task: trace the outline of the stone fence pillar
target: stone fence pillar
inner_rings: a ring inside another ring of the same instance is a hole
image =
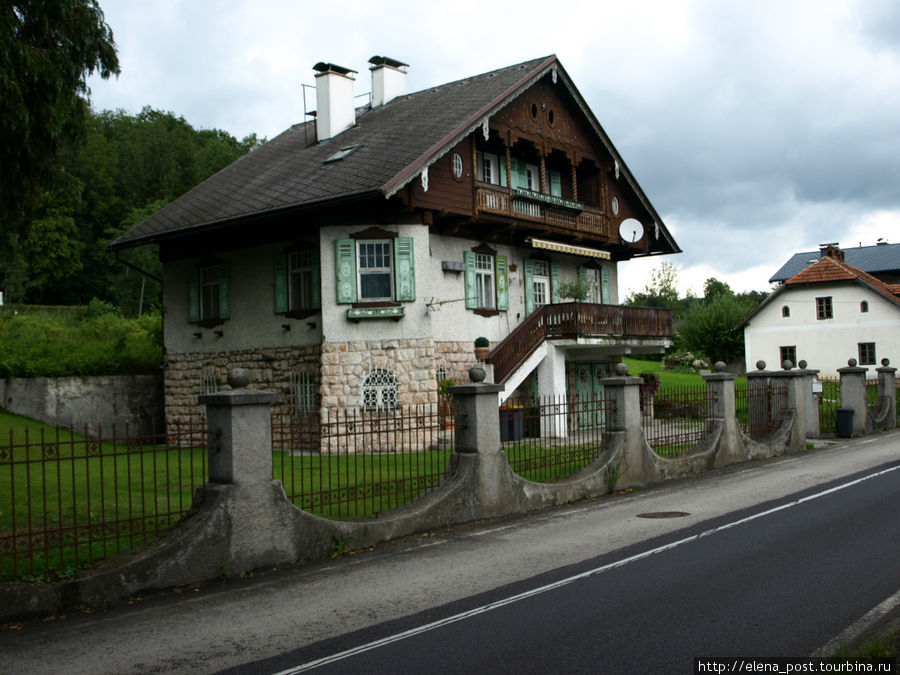
[[[629,376],[627,365],[619,363],[616,367],[617,377],[606,378],[598,381],[604,388],[606,397],[610,404],[606,419],[606,431],[611,432],[624,432],[624,464],[619,484],[623,487],[650,482],[655,474],[654,469],[649,463],[649,456],[645,453],[640,402],[640,390],[644,380],[639,377]]]
[[[807,414],[807,402],[803,388],[805,377],[800,370],[791,370],[793,363],[785,360],[783,370],[770,372],[770,382],[783,382],[786,388],[785,409],[794,411],[794,420],[790,435],[789,448],[793,450],[800,450],[805,449],[808,419]]]
[[[845,409],[853,409],[852,436],[865,435],[873,430],[866,397],[866,375],[869,369],[862,367],[858,367],[856,359],[852,358],[848,360],[848,366],[837,370],[840,376],[841,388],[841,407]]]
[[[805,410],[806,424],[806,438],[818,438],[821,436],[819,408],[819,400],[814,391],[813,386],[820,371],[813,369],[808,369],[805,361],[801,360],[798,365],[800,369],[801,385],[803,406]]]
[[[707,416],[710,421],[718,422],[723,425],[723,431],[720,442],[720,449],[716,456],[716,466],[721,466],[732,463],[742,461],[746,459],[744,448],[739,436],[736,412],[735,391],[734,382],[737,376],[725,371],[725,363],[717,362],[715,366],[717,372],[701,376],[706,382],[708,407]]]
[[[285,497],[281,483],[272,479],[273,459],[271,424],[271,406],[279,397],[275,393],[248,389],[249,377],[244,369],[236,368],[228,373],[228,383],[233,389],[200,396],[199,403],[206,406],[207,413],[210,483],[202,488],[217,498],[227,523],[220,536],[228,541],[228,558],[220,562],[231,575],[258,567],[291,562],[297,559],[296,539],[290,525],[291,505]]]
[[[882,422],[884,428],[896,428],[897,424],[896,405],[897,407],[896,394],[896,368],[889,367],[890,361],[886,358],[882,360],[882,367],[876,369],[878,376],[879,397],[881,401],[888,400],[887,406],[889,413],[887,419]]]
[[[503,389],[502,385],[484,383],[483,381],[473,381],[473,383],[457,385],[450,388],[454,402],[459,412],[459,416],[456,427],[456,450],[460,453],[492,454],[500,452],[500,420],[498,402],[498,395]],[[469,374],[474,380],[477,376],[483,378],[484,371],[476,366]]]

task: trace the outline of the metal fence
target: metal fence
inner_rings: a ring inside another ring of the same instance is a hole
[[[841,383],[839,378],[820,378],[822,389],[821,393],[817,394],[818,398],[819,412],[819,428],[820,434],[836,434],[837,430],[837,411],[841,404]]]
[[[787,383],[783,381],[773,380],[763,383],[751,383],[749,381],[745,384],[735,387],[735,407],[739,425],[743,432],[753,439],[764,439],[772,435],[783,423],[786,415],[788,394]]]
[[[326,419],[320,419],[318,414],[302,416],[281,416],[273,418],[274,477],[282,481],[288,498],[301,509],[328,518],[349,518],[373,516],[402,506],[437,488],[456,469],[451,463],[455,440],[455,427],[459,419],[459,412],[442,413],[434,404],[394,408],[388,411],[341,410],[331,411]]]
[[[612,401],[602,398],[584,400],[562,397],[510,400],[500,408],[500,426],[501,446],[513,471],[524,478],[537,482],[550,482],[563,479],[582,469],[607,447],[606,420],[612,411]]]
[[[663,387],[654,394],[644,391],[641,402],[642,424],[647,442],[659,456],[669,458],[681,455],[690,451],[707,436],[711,429],[709,418],[710,405],[714,402],[705,385],[695,387]]]
[[[190,508],[197,487],[207,481],[206,425],[198,424],[171,425],[168,435],[164,430],[125,424],[105,430],[99,424],[97,437],[89,438],[86,426],[80,435],[72,429],[41,427],[36,433],[26,426],[17,432],[13,428],[0,443],[0,579],[15,577],[37,579],[66,577],[78,568],[132,548],[168,529]]]

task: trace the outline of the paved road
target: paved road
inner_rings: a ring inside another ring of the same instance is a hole
[[[755,463],[619,497],[557,509],[522,519],[490,523],[408,540],[344,559],[269,573],[256,578],[172,592],[106,612],[22,625],[22,630],[0,631],[0,672],[126,673],[131,672],[213,672],[291,653],[288,661],[263,661],[261,672],[270,672],[402,630],[492,602],[694,535],[803,495],[900,464],[900,431],[767,462]],[[883,571],[859,573],[855,558],[823,552],[787,566],[774,553],[787,550],[803,555],[812,546],[789,526],[767,527],[770,516],[756,520],[751,538],[747,523],[672,549],[711,548],[695,562],[662,552],[570,584],[576,599],[553,600],[540,619],[526,618],[534,597],[476,617],[478,622],[508,617],[496,631],[478,623],[475,632],[488,637],[486,654],[533,645],[538,654],[550,653],[535,636],[548,636],[555,646],[566,633],[609,654],[625,658],[652,650],[633,650],[632,639],[649,636],[653,644],[679,644],[691,623],[699,635],[753,635],[765,642],[785,632],[768,628],[774,616],[785,613],[773,601],[786,599],[819,626],[818,632],[799,631],[801,639],[792,648],[812,650],[822,635],[830,637],[900,588],[896,564],[882,563]],[[882,545],[897,561],[897,534],[878,534],[875,523],[860,526],[849,513],[886,512],[886,521],[897,520],[897,480],[884,477],[887,494],[872,489],[882,478],[866,480],[862,501],[827,508],[849,515],[843,530],[833,538],[848,541],[857,549]],[[852,594],[856,603],[799,587],[800,580],[829,584],[858,576],[869,586]],[[694,623],[677,616],[674,609],[696,601],[710,585],[713,595],[737,588],[745,596],[716,607],[693,605]],[[741,613],[739,604],[760,599],[749,582],[787,576],[789,588]],[[562,629],[562,618],[581,605],[600,622]],[[738,572],[743,555],[730,544],[747,544],[760,554],[749,572]],[[791,518],[825,511],[823,497],[788,510]],[[679,510],[690,515],[665,519],[638,518],[638,514]],[[615,638],[606,628],[624,624],[629,639]],[[636,596],[650,608],[638,613],[628,609]],[[448,645],[470,645],[472,638],[451,637]],[[763,649],[764,643],[752,643],[746,648]]]

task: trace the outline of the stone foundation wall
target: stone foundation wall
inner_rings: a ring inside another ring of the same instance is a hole
[[[274,348],[213,353],[168,354],[164,378],[165,410],[170,424],[174,421],[186,422],[191,418],[204,414],[204,407],[197,403],[198,395],[215,392],[203,388],[209,383],[219,388],[225,388],[228,368],[240,367],[246,369],[255,388],[277,392],[281,399],[272,407],[276,414],[287,413],[292,373],[306,373],[318,384],[321,349],[320,345],[298,347]]]
[[[454,380],[459,384],[469,384],[468,370],[476,363],[473,341],[460,342],[435,342],[435,359],[434,368],[435,374],[442,366],[447,377]]]

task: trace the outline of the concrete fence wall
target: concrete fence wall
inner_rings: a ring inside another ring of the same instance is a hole
[[[126,420],[133,424],[140,422],[148,428],[155,421],[159,424],[163,418],[163,397],[162,380],[160,376],[149,375],[145,376],[116,376],[0,379],[0,406],[14,413],[34,418],[55,426],[73,427],[83,431],[86,419],[89,435],[96,435],[101,424],[105,430]]]
[[[804,449],[808,431],[818,428],[811,383],[817,371],[801,370],[770,372],[762,370],[748,374],[749,381],[785,380],[788,390],[786,415],[780,427],[766,439],[752,439],[742,432],[735,417],[734,375],[720,372],[705,376],[711,404],[709,434],[692,452],[672,459],[660,458],[647,443],[641,424],[640,393],[641,378],[629,376],[621,364],[616,375],[602,382],[612,403],[607,421],[608,443],[605,450],[580,472],[556,483],[533,483],[514,474],[500,445],[498,402],[499,385],[470,383],[452,389],[462,413],[457,433],[458,469],[444,487],[397,511],[366,520],[332,521],[301,511],[289,502],[279,481],[272,480],[271,407],[278,395],[249,389],[246,371],[229,373],[230,390],[200,397],[207,409],[210,482],[199,489],[194,512],[165,537],[137,551],[113,559],[80,578],[49,586],[0,585],[0,620],[30,614],[48,614],[107,603],[142,592],[165,589],[257,569],[325,557],[339,546],[351,549],[421,532],[483,519],[523,513],[608,493],[612,484],[621,488],[688,476],[733,463]],[[893,407],[896,368],[878,368],[879,377]],[[858,417],[868,419],[863,373],[863,395]],[[858,396],[844,404],[859,406]],[[859,377],[855,370],[841,377]]]

